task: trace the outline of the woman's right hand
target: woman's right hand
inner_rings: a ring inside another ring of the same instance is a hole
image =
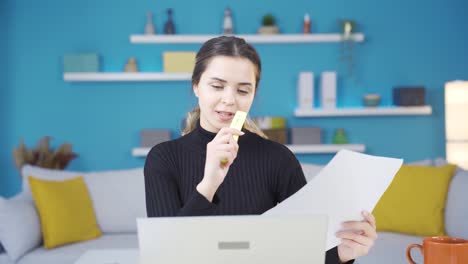
[[[215,193],[227,174],[230,166],[234,161],[237,156],[238,148],[238,144],[236,140],[234,140],[233,135],[237,135],[241,136],[245,133],[233,128],[225,127],[220,130],[212,141],[207,144],[205,166],[203,179],[197,186],[197,191],[211,202]]]

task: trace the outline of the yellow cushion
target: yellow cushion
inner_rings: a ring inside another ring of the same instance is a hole
[[[97,238],[102,234],[97,224],[96,218],[92,202],[83,178],[79,177],[63,181],[50,181],[37,179],[32,177],[28,177],[31,190],[41,221],[41,226],[44,242],[44,247],[48,249],[70,243]]]
[[[456,166],[450,164],[440,167],[430,167],[410,165],[403,165],[396,175],[393,181],[380,199],[373,212],[376,219],[377,227],[377,231],[390,231],[425,236],[436,236],[445,235],[444,211],[445,207],[448,188]]]

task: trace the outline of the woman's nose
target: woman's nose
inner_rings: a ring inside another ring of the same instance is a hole
[[[223,93],[221,101],[223,102],[221,103],[229,104],[233,104],[235,100],[235,98],[232,92],[227,89],[225,89],[227,90]]]

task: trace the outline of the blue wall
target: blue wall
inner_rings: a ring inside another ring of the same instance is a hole
[[[7,11],[12,8],[9,7],[9,2],[0,1],[0,30],[1,34],[0,41],[0,58],[2,58],[2,63],[0,63],[0,149],[2,150],[0,153],[0,195],[5,194],[10,194],[17,189],[13,183],[17,182],[18,178],[14,173],[11,157],[10,145],[9,142],[11,138],[10,135],[10,121],[12,117],[11,111],[10,92],[10,81],[11,65],[8,65],[10,56],[9,52],[11,40],[10,30],[11,14],[12,13]]]
[[[0,27],[2,31],[0,72],[1,76],[0,105],[1,128],[0,195],[10,196],[20,191],[20,180],[10,152],[22,137],[28,146],[34,146],[41,136],[52,135],[54,146],[69,141],[80,156],[70,164],[69,169],[80,170],[96,170],[129,168],[143,165],[144,159],[131,157],[130,150],[139,144],[139,131],[144,128],[171,128],[177,137],[180,120],[196,101],[187,82],[135,83],[69,83],[62,80],[62,59],[64,53],[79,52],[98,52],[102,57],[102,71],[121,71],[128,57],[136,56],[142,71],[162,71],[161,53],[168,50],[197,50],[201,45],[137,45],[129,43],[129,35],[143,32],[146,12],[151,11],[155,14],[156,31],[161,32],[166,17],[164,11],[168,7],[174,8],[178,33],[192,34],[220,34],[224,7],[230,6],[233,11],[236,33],[253,33],[257,30],[262,14],[273,12],[283,33],[300,33],[302,17],[305,12],[311,13],[313,32],[338,32],[337,17],[356,18],[366,36],[366,42],[356,46],[356,75],[352,78],[346,75],[339,61],[339,44],[256,45],[265,65],[260,90],[250,115],[278,115],[288,117],[288,126],[320,126],[325,130],[324,141],[329,144],[334,129],[342,127],[348,131],[351,142],[367,144],[367,153],[405,158],[407,161],[444,156],[444,131],[443,86],[446,81],[456,79],[468,79],[468,65],[467,56],[468,36],[466,32],[468,3],[464,0],[388,1],[377,3],[371,0],[355,1],[336,0],[324,1],[279,1],[275,2],[202,0],[196,1],[161,0],[156,2],[135,0],[68,1],[50,0],[43,1],[5,0],[0,2]],[[296,86],[298,71],[311,70],[318,74],[325,70],[337,70],[339,74],[339,106],[359,106],[363,93],[380,93],[383,97],[383,104],[391,104],[391,87],[398,85],[424,85],[427,89],[427,100],[433,107],[433,116],[393,117],[311,118],[294,118],[293,113],[296,106]],[[302,161],[326,163],[332,155],[299,156]]]

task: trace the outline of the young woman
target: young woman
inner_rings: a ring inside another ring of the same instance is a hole
[[[253,47],[240,38],[223,36],[208,40],[197,53],[195,66],[192,77],[193,90],[198,99],[198,106],[188,114],[183,136],[177,139],[159,144],[152,148],[147,157],[144,170],[145,180],[147,213],[148,217],[172,216],[238,215],[262,214],[293,194],[305,185],[306,181],[300,164],[292,152],[282,144],[268,140],[252,121],[247,120],[242,131],[229,128],[232,119],[237,110],[248,112],[251,106],[258,88],[261,72],[261,64],[259,56]],[[336,234],[343,240],[339,246],[326,251],[326,263],[352,263],[354,258],[367,254],[377,237],[374,217],[368,213],[363,213],[364,221],[352,221],[344,223],[342,231]],[[239,135],[238,141],[234,140],[233,135]]]

